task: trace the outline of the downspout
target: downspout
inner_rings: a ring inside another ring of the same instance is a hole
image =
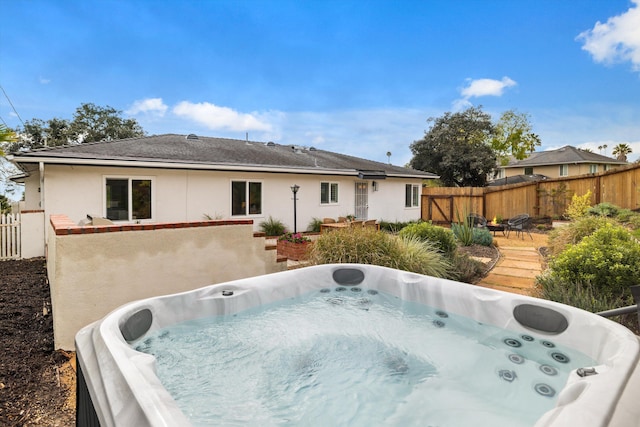
[[[39,181],[40,195],[40,209],[44,211],[45,207],[44,185],[44,164],[43,162],[39,162],[39,177],[40,183]]]
[[[39,182],[40,204],[40,208],[43,212],[43,232],[44,246],[45,260],[47,257],[47,234],[48,234],[46,217],[45,204],[45,193],[44,186],[45,182],[44,177],[44,164],[41,160],[39,163]]]

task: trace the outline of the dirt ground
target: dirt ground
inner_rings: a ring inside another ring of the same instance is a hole
[[[49,288],[46,277],[45,261],[42,257],[28,260],[10,261],[0,261],[0,365],[0,426],[75,426],[75,355],[59,351],[54,351],[53,330]]]

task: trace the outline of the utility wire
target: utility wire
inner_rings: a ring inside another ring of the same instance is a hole
[[[0,89],[1,89],[12,108],[14,112],[24,127],[25,125],[23,121],[15,108],[12,102],[8,96],[2,85],[0,85]]]

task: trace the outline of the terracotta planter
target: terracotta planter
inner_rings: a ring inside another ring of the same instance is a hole
[[[308,251],[310,247],[311,242],[295,243],[283,240],[277,240],[277,252],[278,256],[283,256],[289,259],[294,260],[304,260],[308,258]]]

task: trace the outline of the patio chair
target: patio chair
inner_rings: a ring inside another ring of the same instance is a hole
[[[378,228],[378,226],[375,219],[373,220],[368,220],[364,221],[363,226],[366,227]]]
[[[467,223],[472,226],[476,228],[486,228],[487,224],[487,219],[483,216],[478,214],[472,213],[467,216]]]
[[[510,231],[515,230],[517,238],[520,234],[523,239],[525,231],[530,237],[533,241],[533,237],[531,236],[530,229],[533,221],[531,217],[527,214],[522,214],[514,217],[508,220],[507,225],[507,238],[509,237]]]
[[[361,220],[357,220],[355,221],[351,221],[350,226],[353,227],[362,227],[364,223],[365,222]]]
[[[332,218],[323,218],[322,223],[323,221],[323,225],[324,224],[336,223],[336,220]]]
[[[345,217],[338,217],[337,221],[338,223],[342,223],[347,222],[347,218]]]

